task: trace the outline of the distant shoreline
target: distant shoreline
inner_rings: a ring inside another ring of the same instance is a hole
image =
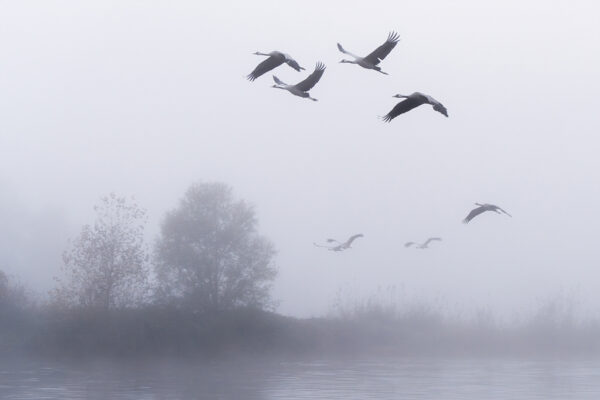
[[[176,309],[150,307],[138,309],[115,311],[105,315],[88,313],[83,310],[42,314],[39,310],[0,327],[0,353],[39,357],[73,357],[78,358],[99,357],[120,358],[159,357],[210,358],[243,355],[257,356],[298,357],[448,357],[507,356],[512,357],[561,356],[600,356],[600,326],[594,323],[580,324],[568,324],[556,318],[532,321],[511,327],[500,327],[493,324],[474,321],[453,321],[436,314],[383,315],[367,313],[355,316],[301,319],[249,308],[210,314],[191,314]]]

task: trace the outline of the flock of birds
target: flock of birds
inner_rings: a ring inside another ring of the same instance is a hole
[[[477,207],[470,211],[468,215],[463,219],[463,223],[468,224],[472,219],[485,212],[490,211],[499,214],[504,214],[510,217],[513,217],[511,215],[500,207],[493,204],[485,203],[486,204],[478,203],[474,203]],[[328,245],[313,243],[316,247],[324,247],[331,251],[342,251],[350,248],[354,240],[364,236],[363,234],[357,234],[352,236],[344,242],[341,242],[332,238],[325,239]],[[428,249],[431,242],[436,241],[442,241],[442,238],[438,237],[431,237],[422,243],[418,243],[410,241],[405,243],[404,247],[408,248],[412,247],[416,249]]]
[[[341,44],[337,42],[337,47],[340,52],[352,58],[351,60],[343,59],[339,63],[356,64],[366,69],[370,69],[385,75],[389,74],[381,70],[380,62],[384,60],[396,46],[400,39],[399,35],[395,32],[391,32],[385,42],[365,57],[358,56],[346,50]],[[396,94],[392,97],[405,99],[396,104],[386,115],[380,118],[385,122],[389,122],[398,116],[424,104],[430,104],[434,110],[448,117],[448,111],[442,103],[430,96],[419,92],[415,92],[409,95]],[[320,81],[327,67],[321,62],[317,62],[315,69],[307,78],[294,85],[287,84],[280,80],[277,76],[273,75],[275,84],[271,87],[286,90],[296,96],[317,101],[317,99],[310,96],[309,91]],[[248,80],[253,81],[284,63],[299,72],[305,69],[288,54],[278,51],[273,51],[269,53],[256,52],[253,54],[269,57],[256,66],[254,70],[247,76]],[[315,246],[338,252],[350,249],[355,240],[364,236],[363,234],[355,234],[343,242],[330,238],[326,239],[326,244],[320,244],[314,243]],[[501,208],[493,204],[487,204],[475,203],[476,207],[464,218],[463,223],[468,223],[480,214],[489,211],[499,214],[511,215]],[[442,241],[440,237],[430,237],[424,243],[408,242],[404,244],[405,248],[427,249],[430,243],[434,241]]]
[[[358,56],[344,49],[340,43],[336,44],[339,51],[353,58],[352,60],[342,59],[340,63],[356,64],[366,69],[371,69],[386,75],[389,75],[380,68],[379,63],[387,57],[397,44],[400,39],[397,33],[391,32],[385,42],[368,55],[364,57]],[[434,110],[439,112],[448,117],[447,109],[441,103],[430,96],[419,92],[415,92],[409,95],[397,94],[393,97],[404,99],[381,119],[385,122],[389,122],[397,116],[424,104],[431,104]],[[247,80],[254,81],[261,76],[285,63],[298,72],[306,70],[288,54],[278,51],[273,51],[269,53],[256,52],[253,54],[269,57],[256,66],[254,70],[247,76]],[[322,62],[317,62],[315,69],[307,78],[294,85],[287,84],[280,80],[277,76],[273,75],[275,83],[272,87],[289,91],[293,95],[317,101],[318,100],[310,96],[309,92],[319,81],[323,75],[326,67]]]

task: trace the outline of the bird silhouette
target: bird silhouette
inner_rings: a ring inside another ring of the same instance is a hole
[[[399,35],[395,32],[390,32],[386,41],[371,53],[365,57],[358,56],[344,49],[340,43],[336,43],[339,51],[354,58],[354,60],[341,59],[340,63],[347,63],[356,64],[364,68],[374,70],[387,75],[387,73],[382,71],[378,65],[393,49],[399,41]]]
[[[472,219],[481,214],[487,211],[492,211],[500,214],[502,213],[510,217],[513,217],[504,210],[498,206],[491,204],[487,204],[475,203],[478,207],[470,211],[463,221],[464,224],[469,223]]]
[[[358,238],[365,236],[362,234],[355,234],[348,239],[344,242],[343,243],[335,239],[330,238],[326,240],[326,242],[331,243],[337,243],[337,245],[331,246],[324,245],[320,245],[316,243],[312,243],[316,246],[326,248],[331,251],[342,251],[351,248],[352,243]]]
[[[425,249],[429,248],[428,245],[433,241],[442,241],[442,239],[438,237],[432,237],[427,239],[424,243],[420,244],[415,242],[406,242],[404,246],[408,248],[414,245],[416,249]]]
[[[317,99],[313,98],[309,95],[308,91],[313,88],[316,84],[321,78],[326,68],[324,64],[319,61],[316,65],[315,70],[304,80],[295,85],[289,85],[285,83],[279,79],[273,74],[273,78],[276,84],[271,87],[276,88],[287,90],[292,94],[301,97],[310,99],[317,102]]]
[[[382,118],[384,122],[389,122],[396,117],[417,107],[424,104],[429,104],[433,106],[433,109],[448,117],[447,109],[441,103],[430,96],[419,92],[415,92],[410,95],[395,94],[393,97],[406,99],[399,103],[386,115]]]
[[[268,56],[268,58],[258,64],[255,68],[247,77],[248,80],[253,81],[267,72],[285,63],[297,71],[305,70],[291,57],[287,54],[277,51],[273,51],[269,53],[262,53],[258,51],[252,54],[264,56]]]

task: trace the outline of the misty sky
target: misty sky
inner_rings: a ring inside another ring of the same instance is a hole
[[[52,287],[60,266],[60,254],[83,224],[93,221],[92,205],[110,191],[133,197],[149,211],[149,239],[152,244],[163,214],[174,207],[189,185],[198,181],[223,181],[256,207],[261,231],[278,249],[279,276],[274,289],[281,313],[301,316],[320,315],[330,310],[338,292],[357,298],[394,285],[410,296],[455,307],[519,310],[561,292],[570,293],[594,310],[600,310],[600,281],[597,230],[600,225],[600,143],[599,136],[600,7],[594,1],[419,1],[359,2],[347,1],[160,2],[104,1],[0,1],[0,267],[42,294]],[[317,103],[272,88],[271,72],[251,83],[244,78],[262,59],[252,52],[286,51],[308,70],[300,73],[282,65],[274,73],[289,84],[301,81],[319,60],[328,66],[322,79],[311,92]],[[402,39],[381,65],[388,76],[339,62],[343,57],[335,43],[364,56],[382,43],[393,29]],[[387,124],[378,120],[398,102],[391,95],[416,91],[430,94],[448,107],[449,119],[423,105]],[[348,252],[332,253],[311,245],[328,237],[344,238],[359,232],[364,234]],[[490,202],[504,207],[514,218],[487,213],[465,226],[460,222],[476,202]],[[430,236],[444,237],[428,251],[403,248],[404,241],[422,241]]]

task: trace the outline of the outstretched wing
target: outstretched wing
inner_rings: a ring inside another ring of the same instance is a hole
[[[247,77],[248,80],[253,81],[265,73],[281,65],[285,61],[280,57],[271,56],[266,59],[257,65],[256,67]]]
[[[510,217],[512,217],[512,215],[507,212],[500,207],[496,206],[498,210],[499,210],[503,213]]]
[[[280,85],[288,85],[286,84],[274,75],[273,74],[273,79],[275,82],[276,83]]]
[[[396,45],[399,40],[399,35],[395,32],[390,32],[390,33],[385,43],[380,46],[371,53],[364,58],[365,60],[374,65],[376,65],[388,55]]]
[[[439,112],[447,117],[448,117],[448,113],[446,108],[440,103],[436,103],[438,104],[434,104],[433,107],[434,110]]]
[[[468,223],[475,217],[488,210],[487,209],[485,206],[481,206],[474,209],[467,215],[463,221],[464,224]]]
[[[323,74],[326,67],[322,62],[318,62],[315,69],[306,79],[295,85],[296,88],[304,92],[308,91],[315,86],[315,85],[321,78]]]
[[[418,100],[409,97],[399,103],[386,115],[382,118],[384,122],[389,122],[393,119],[399,115],[409,111],[417,107],[423,103]]]
[[[432,97],[428,95],[423,95],[427,98],[427,102],[432,105],[434,110],[439,112],[447,117],[448,117],[448,113],[446,108],[443,105],[443,104]]]
[[[442,241],[442,239],[438,237],[433,237],[428,239],[427,239],[423,245],[426,246],[431,242],[434,241]]]
[[[344,49],[340,43],[337,43],[338,50],[343,53],[351,56],[355,58],[361,58],[354,54]]]
[[[304,68],[300,66],[297,62],[288,55],[286,53],[285,57],[286,59],[285,61],[289,66],[297,71],[305,70],[304,69]]]
[[[362,234],[357,234],[352,236],[344,243],[344,246],[349,247],[351,246],[352,242],[358,238],[365,236]]]
[[[343,53],[346,54],[348,54],[346,50],[344,49],[340,43],[337,43],[338,50]]]

